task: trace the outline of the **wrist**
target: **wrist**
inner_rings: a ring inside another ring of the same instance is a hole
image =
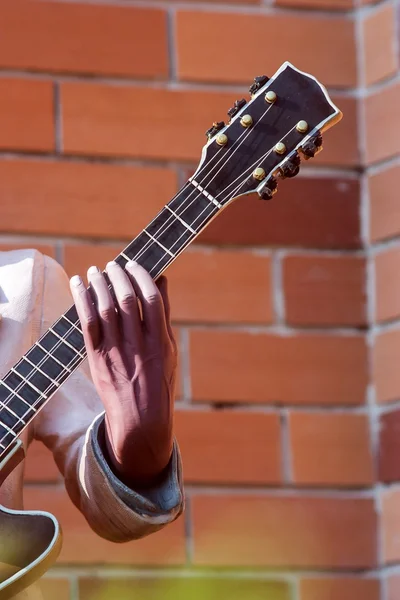
[[[155,487],[163,480],[171,460],[173,449],[173,442],[172,435],[166,440],[161,443],[160,437],[153,439],[151,444],[148,443],[148,436],[144,436],[142,431],[135,431],[116,446],[106,423],[102,430],[103,440],[99,440],[105,459],[115,476],[119,478],[126,486],[132,489],[139,489]]]

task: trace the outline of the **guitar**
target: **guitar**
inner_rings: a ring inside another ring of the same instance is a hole
[[[176,195],[151,222],[115,259],[123,268],[130,259],[135,259],[156,279],[220,212],[234,200],[248,194],[257,194],[261,199],[270,200],[276,192],[279,180],[297,176],[302,161],[314,157],[322,148],[322,133],[341,119],[343,115],[330,99],[326,90],[316,79],[285,62],[272,78],[257,77],[250,89],[251,100],[238,100],[228,112],[229,123],[215,122],[206,133],[208,139],[196,171]],[[25,455],[20,435],[60,386],[80,365],[87,356],[76,308],[73,304],[0,381],[0,486]],[[56,559],[61,548],[61,529],[55,517],[48,513],[36,511],[25,512],[10,510],[0,506],[0,599],[5,600],[11,598],[40,578]]]

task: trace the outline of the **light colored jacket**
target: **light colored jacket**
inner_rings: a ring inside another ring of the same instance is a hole
[[[68,494],[95,532],[112,542],[130,541],[150,534],[176,519],[184,509],[180,454],[175,441],[168,477],[156,490],[146,490],[145,495],[128,488],[113,475],[103,455],[97,437],[104,420],[104,408],[91,380],[89,369],[86,362],[69,378],[36,416],[30,427],[23,432],[22,437],[26,450],[33,439],[41,440],[52,452],[57,465],[64,478]],[[0,377],[4,375],[72,303],[68,278],[58,263],[34,250],[20,250],[0,253]],[[0,504],[16,510],[23,510],[23,491],[24,463],[20,463],[0,489]],[[16,600],[41,600],[39,590],[35,586],[16,596]]]

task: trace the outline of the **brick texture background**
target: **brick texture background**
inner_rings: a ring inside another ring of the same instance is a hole
[[[292,182],[285,182],[271,204],[249,197],[232,204],[169,270],[174,325],[181,353],[177,400],[176,429],[184,459],[187,514],[162,532],[137,542],[117,546],[96,537],[69,501],[52,458],[40,445],[33,445],[27,461],[26,507],[49,510],[59,517],[65,532],[64,548],[56,566],[46,575],[42,585],[46,600],[173,599],[292,600],[399,600],[400,591],[400,204],[398,195],[400,168],[400,83],[397,2],[393,0],[234,0],[138,1],[4,0],[0,3],[0,248],[35,247],[59,260],[69,275],[83,274],[92,263],[102,267],[134,237],[170,198],[196,166],[210,122],[223,119],[234,100],[245,95],[254,75],[273,73],[286,59],[322,80],[345,115],[343,121],[326,135],[326,149]]]

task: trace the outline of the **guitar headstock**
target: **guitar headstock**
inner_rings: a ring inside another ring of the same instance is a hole
[[[271,79],[265,76],[257,77],[250,89],[251,100],[238,100],[228,113],[229,123],[215,123],[206,133],[209,141],[204,147],[199,167],[190,179],[192,184],[224,206],[237,197],[257,192],[262,199],[270,199],[277,190],[278,179],[297,176],[302,161],[314,157],[322,148],[322,133],[342,119],[342,113],[332,102],[324,86],[312,76],[297,69],[286,61]]]

